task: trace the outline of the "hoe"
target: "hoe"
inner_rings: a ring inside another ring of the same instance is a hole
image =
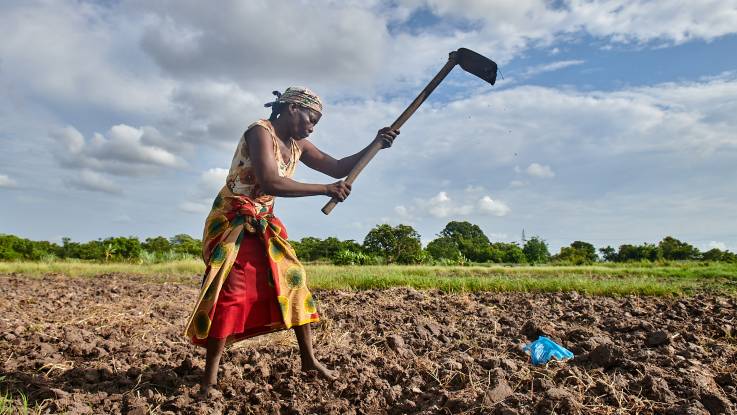
[[[450,52],[448,61],[413,101],[396,120],[392,123],[390,128],[394,130],[399,129],[413,114],[443,80],[457,63],[464,70],[472,74],[493,85],[496,80],[497,68],[497,64],[491,60],[471,50],[464,48],[460,48],[456,51]],[[345,183],[352,184],[363,169],[368,164],[381,148],[383,144],[379,141],[375,141],[362,158],[358,162],[345,179]],[[333,198],[321,209],[324,214],[329,214],[338,203],[337,199]]]

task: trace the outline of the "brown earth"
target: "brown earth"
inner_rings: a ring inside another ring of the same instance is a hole
[[[192,285],[154,283],[138,278],[111,275],[81,280],[55,276],[40,278],[0,275],[0,393],[25,394],[45,412],[138,414],[155,413],[487,413],[504,414],[541,413],[652,413],[683,414],[734,413],[737,400],[737,299],[711,295],[682,298],[623,297],[619,298],[588,297],[571,293],[549,294],[494,293],[452,294],[403,288],[356,292],[318,291],[323,319],[315,327],[317,355],[330,367],[338,369],[341,378],[334,382],[316,379],[300,372],[297,346],[292,332],[282,332],[239,343],[226,352],[220,374],[220,396],[206,403],[193,398],[204,363],[203,350],[192,346],[179,334],[198,290]],[[543,333],[572,350],[577,357],[567,362],[534,367],[519,347]]]

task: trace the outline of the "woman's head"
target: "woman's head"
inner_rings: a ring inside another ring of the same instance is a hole
[[[273,92],[277,99],[270,103],[265,104],[266,107],[272,107],[272,112],[269,120],[273,122],[279,119],[282,124],[289,129],[290,134],[296,139],[306,138],[311,134],[315,126],[321,117],[323,107],[320,97],[312,91],[306,88],[300,87],[288,87],[283,94],[276,91]]]

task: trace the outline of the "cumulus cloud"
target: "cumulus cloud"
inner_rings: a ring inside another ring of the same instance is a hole
[[[4,4],[0,16],[0,55],[2,59],[3,80],[16,90],[27,89],[29,94],[42,97],[46,101],[69,110],[107,110],[141,114],[164,113],[168,107],[168,94],[173,84],[170,79],[162,78],[140,50],[137,39],[140,22],[130,21],[126,14],[89,2],[74,2],[68,1],[48,2],[30,1]]]
[[[544,178],[551,178],[555,176],[555,174],[549,166],[536,163],[532,163],[527,167],[526,172],[529,175],[533,177]]]
[[[395,206],[394,210],[400,218],[416,220],[426,215],[439,219],[443,219],[457,217],[468,217],[477,214],[486,215],[503,216],[509,213],[510,209],[504,202],[493,200],[490,196],[486,195],[475,201],[473,192],[465,192],[459,200],[455,200],[450,197],[446,191],[442,191],[428,199],[416,198],[412,206],[399,205]]]
[[[175,89],[172,95],[172,101],[177,110],[166,122],[180,132],[183,139],[194,145],[212,142],[224,149],[233,150],[241,134],[246,130],[248,121],[268,117],[268,110],[262,106],[270,97],[269,92],[265,91],[260,95],[244,89],[236,83],[221,81],[195,81],[182,84]],[[182,143],[168,140],[162,143],[173,151]]]
[[[512,180],[509,184],[510,187],[514,188],[518,188],[523,187],[527,185],[527,182],[519,180]]]
[[[146,144],[148,137],[153,136],[157,141],[160,136],[157,130],[152,127],[135,128],[124,124],[120,124],[112,127],[105,136],[96,132],[91,139],[87,140],[76,128],[69,126],[53,131],[51,135],[58,143],[59,150],[55,155],[64,167],[72,169],[84,169],[119,175],[130,176],[146,175],[164,169],[179,168],[184,166],[185,162],[177,156],[162,148],[152,145]]]
[[[382,68],[382,50],[388,35],[385,18],[369,9],[355,4],[331,3],[329,7],[315,7],[311,4],[274,3],[226,1],[213,8],[199,1],[163,1],[156,3],[139,3],[146,18],[146,27],[142,39],[143,49],[168,73],[180,78],[207,76],[212,79],[232,79],[246,85],[256,84],[266,78],[285,82],[294,80],[296,67],[301,78],[324,83],[333,83],[338,80],[355,82],[372,75]]]
[[[479,200],[477,204],[480,213],[488,214],[496,216],[504,216],[508,214],[511,209],[504,203],[500,201],[492,199],[490,196],[485,196]]]
[[[198,186],[208,195],[214,195],[224,186],[227,175],[229,171],[228,169],[218,168],[211,168],[201,174]]]
[[[571,155],[599,157],[603,154],[611,156],[652,151],[684,155],[706,155],[718,150],[737,149],[737,120],[731,115],[737,112],[737,78],[705,82],[670,83],[608,92],[600,91],[581,91],[530,86],[522,86],[480,94],[471,97],[420,109],[391,151],[400,153],[404,164],[388,171],[394,176],[411,165],[413,170],[425,172],[422,179],[429,183],[448,179],[448,172],[453,172],[456,179],[487,177],[502,177],[497,169],[514,167],[520,157],[544,157],[556,164],[570,159]],[[530,161],[527,168],[517,167],[515,171],[539,177],[552,177],[555,173],[550,166]],[[402,146],[403,141],[431,140],[432,145],[417,147]],[[494,116],[503,112],[503,117]]]
[[[716,241],[710,241],[707,246],[707,250],[716,248],[722,251],[728,250],[727,249],[727,247],[725,243]]]
[[[179,206],[180,210],[187,213],[206,213],[210,211],[214,197],[224,185],[229,170],[221,168],[211,168],[201,173],[189,197],[190,200],[182,202]]]
[[[634,42],[665,41],[678,44],[694,39],[710,40],[734,32],[737,24],[737,2],[733,0],[707,0],[685,4],[676,2],[657,3],[646,0],[628,1],[601,0],[592,2],[584,0],[573,0],[569,3],[570,23],[578,26],[595,36],[609,36],[614,42]]]
[[[465,216],[472,212],[474,206],[463,204],[458,204],[451,200],[445,191],[441,191],[435,196],[429,199],[426,204],[426,209],[429,214],[437,218],[445,218],[453,216]]]
[[[401,218],[410,218],[409,212],[408,208],[403,205],[397,205],[399,206],[395,206],[394,210],[397,215]]]
[[[17,187],[17,182],[8,176],[9,175],[0,174],[0,188],[13,188]]]
[[[206,214],[210,211],[212,202],[210,200],[209,205],[207,200],[203,199],[203,200],[193,202],[191,201],[186,201],[179,204],[179,210],[185,213],[200,214]]]
[[[91,170],[85,169],[75,173],[73,177],[66,179],[66,183],[71,187],[82,190],[94,192],[98,192],[112,194],[118,194],[122,192],[120,187],[116,185],[113,181],[101,174]]]
[[[709,0],[685,4],[677,2],[662,3],[645,0],[626,1],[612,0],[570,0],[562,2],[550,2],[542,0],[535,0],[520,2],[490,2],[483,0],[465,0],[458,2],[449,2],[441,0],[405,0],[403,4],[411,4],[418,7],[424,5],[440,16],[454,16],[481,23],[478,32],[493,39],[503,38],[508,48],[521,48],[532,42],[550,43],[555,37],[584,32],[597,37],[606,38],[615,43],[643,43],[658,41],[678,44],[694,39],[710,40],[736,31],[737,24],[737,1]]]

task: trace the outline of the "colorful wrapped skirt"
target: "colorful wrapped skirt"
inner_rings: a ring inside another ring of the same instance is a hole
[[[319,320],[316,303],[307,286],[305,270],[287,240],[287,234],[284,225],[267,208],[257,211],[252,201],[246,197],[231,193],[226,187],[218,195],[206,223],[203,241],[203,257],[207,266],[197,303],[189,319],[184,333],[194,344],[206,346],[208,338],[227,339],[227,344],[258,335],[314,322]]]

